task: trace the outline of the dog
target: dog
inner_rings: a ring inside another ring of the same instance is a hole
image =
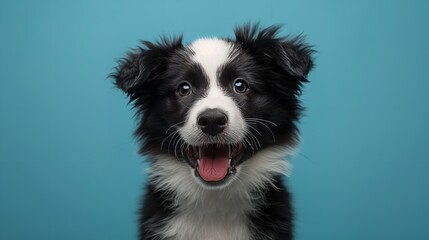
[[[146,156],[150,164],[147,187],[140,212],[139,239],[146,240],[288,240],[293,238],[293,214],[289,192],[283,182],[283,177],[290,167],[284,157],[292,154],[299,141],[297,123],[303,110],[299,98],[303,84],[308,82],[307,75],[313,67],[313,47],[305,43],[302,36],[279,36],[281,26],[275,25],[263,28],[256,24],[247,24],[234,28],[234,38],[202,38],[185,45],[181,37],[162,37],[156,42],[143,41],[142,46],[132,50],[120,61],[112,76],[116,86],[126,93],[135,109],[138,123],[135,135],[140,144],[139,153]]]

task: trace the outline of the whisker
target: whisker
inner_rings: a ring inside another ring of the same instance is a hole
[[[170,129],[176,126],[185,122],[186,121],[181,121],[172,125],[166,130],[165,135],[167,134]]]
[[[255,135],[249,130],[247,132],[249,135],[253,140],[254,141],[256,150],[260,149],[261,147],[261,145],[259,141]]]
[[[250,125],[248,126],[253,129],[254,131],[255,129],[255,133],[256,132],[261,136],[263,135],[254,127]]]
[[[170,139],[168,146],[168,154],[170,154],[170,146],[173,141],[173,145],[175,141],[175,140],[177,137],[178,135],[179,137],[178,131],[175,131],[175,133]]]
[[[181,138],[182,142],[182,143],[180,147],[181,147],[181,152],[182,156],[184,156],[184,152],[185,146],[186,145],[188,144],[182,139]]]
[[[257,147],[258,145],[260,150],[261,146],[261,145],[259,141],[255,135],[250,131],[249,132],[249,133],[253,138],[255,141],[257,145]]]
[[[250,140],[249,140],[247,135],[246,135],[243,140],[247,142],[248,143],[250,148],[251,148],[254,154],[255,150]]]
[[[257,118],[247,118],[245,119],[251,120],[255,120],[269,123],[277,127],[279,126],[275,123],[271,121],[265,119]]]
[[[183,103],[181,103],[181,105],[188,109],[189,109],[191,108]]]
[[[178,132],[178,130],[177,130],[175,131],[174,131],[168,135],[168,136],[164,138],[161,144],[161,151],[163,149],[163,145],[166,140],[174,134]]]
[[[245,118],[246,122],[251,123],[258,123],[262,125],[267,128],[270,132],[272,136],[274,142],[276,142],[276,139],[274,134],[271,128],[263,122],[261,121],[267,121],[265,122],[270,123],[276,126],[277,126],[276,124],[270,121],[261,119],[256,120],[256,118]]]
[[[179,136],[176,141],[174,149],[174,151],[176,159],[180,159],[179,158],[177,155],[177,147],[178,143],[181,143],[179,142],[183,140],[180,138],[180,135],[177,136]]]

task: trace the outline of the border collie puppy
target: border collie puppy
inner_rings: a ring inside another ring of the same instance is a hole
[[[288,190],[283,183],[282,177],[288,170],[288,164],[284,157],[292,152],[298,141],[297,123],[302,109],[298,98],[303,83],[307,82],[306,78],[313,65],[311,46],[304,43],[301,37],[279,37],[279,25],[266,28],[248,24],[235,29],[235,38],[203,38],[186,45],[182,43],[182,36],[171,39],[164,37],[157,43],[143,41],[141,47],[130,52],[119,64],[113,76],[116,85],[128,95],[137,112],[138,124],[135,134],[141,144],[140,153],[146,155],[150,164],[149,179],[140,215],[140,240],[287,240],[293,238],[293,217]]]

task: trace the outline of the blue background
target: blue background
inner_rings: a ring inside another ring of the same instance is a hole
[[[284,33],[305,33],[308,42],[315,45],[318,51],[316,58],[317,66],[310,76],[311,83],[307,85],[303,97],[307,110],[300,124],[303,139],[300,152],[292,160],[294,171],[288,182],[295,198],[297,240],[349,239],[429,239],[429,140],[429,77],[429,1],[308,1],[148,1],[2,1],[0,9],[0,240],[55,240],[136,239],[138,204],[145,178],[143,163],[132,136],[134,125],[133,114],[124,95],[113,87],[106,75],[112,72],[116,61],[131,47],[135,47],[140,39],[156,40],[160,34],[184,34],[186,41],[205,36],[232,36],[233,25],[260,20],[264,26],[277,23],[285,23]]]

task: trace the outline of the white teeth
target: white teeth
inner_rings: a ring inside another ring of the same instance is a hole
[[[235,165],[234,167],[231,163],[233,162],[231,161],[233,160],[229,159],[229,166],[228,170],[229,174],[233,174],[235,171]]]

